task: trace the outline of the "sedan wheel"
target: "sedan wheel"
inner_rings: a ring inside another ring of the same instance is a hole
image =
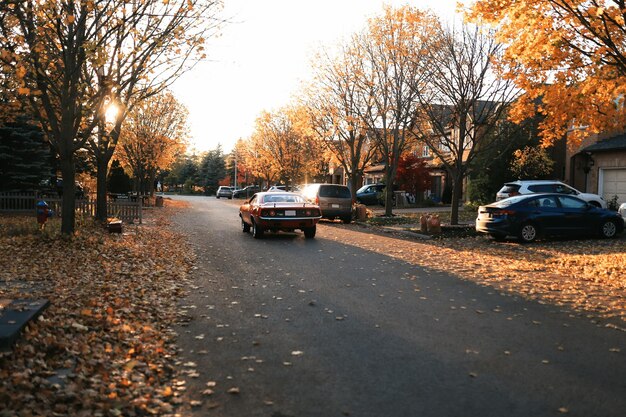
[[[316,233],[316,226],[312,226],[314,227],[306,228],[302,231],[304,231],[305,238],[309,239],[310,238],[314,238]]]
[[[255,239],[259,239],[263,237],[263,232],[264,234],[263,228],[258,226],[256,223],[257,222],[252,221],[252,232],[253,236]]]
[[[527,223],[523,225],[522,226],[519,235],[520,238],[523,242],[528,243],[532,242],[537,239],[538,231],[536,227],[536,226],[531,223]]]
[[[611,238],[615,237],[617,233],[617,229],[616,225],[613,221],[609,220],[603,222],[601,230],[601,236],[604,238]]]
[[[245,220],[241,219],[241,225],[243,234],[244,233],[248,233],[250,230],[250,225],[243,221]]]

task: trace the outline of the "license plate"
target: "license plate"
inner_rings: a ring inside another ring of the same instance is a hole
[[[285,216],[296,216],[296,211],[294,210],[286,210],[285,212]]]
[[[338,208],[341,206],[338,204],[332,204],[331,207],[334,208]]]

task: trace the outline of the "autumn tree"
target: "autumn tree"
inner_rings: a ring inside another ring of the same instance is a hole
[[[236,187],[240,184],[244,183],[247,175],[246,159],[248,142],[240,138],[236,143],[226,160],[227,164],[227,174],[231,180],[229,183]]]
[[[106,185],[107,169],[120,137],[122,125],[127,115],[135,107],[151,97],[164,91],[184,73],[205,57],[204,44],[206,38],[215,34],[219,23],[216,16],[221,6],[218,0],[149,0],[138,2],[121,1],[114,12],[117,17],[117,26],[110,29],[112,33],[110,41],[101,45],[95,52],[95,70],[92,74],[92,84],[105,91],[109,113],[102,113],[94,135],[90,136],[88,144],[97,162],[98,191],[97,196],[97,217],[103,219],[106,214]]]
[[[105,170],[118,138],[125,113],[134,103],[162,89],[196,62],[193,53],[200,51],[205,35],[216,25],[214,18],[217,2],[210,0],[146,0],[141,2],[124,0],[64,0],[54,1],[8,0],[0,3],[0,41],[3,72],[16,81],[17,92],[29,103],[35,116],[59,156],[64,187],[61,230],[65,234],[73,234],[75,215],[74,207],[75,153],[91,138],[99,169]],[[105,125],[106,107],[114,102],[120,110],[109,126]],[[104,201],[106,173],[99,174],[99,203]],[[99,217],[105,212],[99,204]]]
[[[436,19],[430,14],[409,6],[405,6],[397,9],[386,7],[383,15],[370,20],[366,31],[358,38],[359,46],[358,50],[362,55],[354,69],[359,88],[371,95],[371,107],[364,116],[363,121],[374,140],[385,165],[385,183],[391,185],[396,175],[400,156],[411,143],[414,138],[410,130],[417,111],[417,99],[425,81],[424,58],[428,50],[430,33]],[[391,216],[393,193],[387,193],[385,204],[385,215]]]
[[[178,155],[184,152],[186,144],[187,128],[186,124],[187,110],[171,93],[167,92],[151,97],[137,104],[128,115],[128,119],[120,139],[119,158],[123,163],[131,169],[137,185],[136,190],[142,193],[152,193],[157,170],[168,168],[175,160]]]
[[[516,105],[513,114],[514,120],[522,120],[538,112],[545,117],[540,125],[545,146],[567,135],[576,144],[583,136],[595,133],[626,129],[626,47],[626,6],[622,0],[591,1],[565,0],[506,0],[500,1],[478,0],[469,11],[469,16],[477,21],[493,24],[497,31],[499,39],[508,46],[500,61],[504,67],[512,68],[508,74],[527,93]]]
[[[304,108],[297,106],[288,106],[275,112],[263,112],[257,119],[255,129],[251,139],[249,152],[252,162],[256,164],[257,172],[269,171],[267,176],[274,175],[281,182],[288,184],[303,180],[308,176],[315,176],[322,154],[319,142],[314,137],[309,122],[308,115]]]
[[[266,184],[270,184],[276,181],[278,177],[276,166],[272,161],[268,153],[259,151],[264,145],[262,136],[255,131],[246,141],[241,142],[242,146],[236,147],[238,154],[238,162],[237,166],[238,172],[238,184],[243,185],[255,184],[260,181]]]
[[[430,188],[432,180],[431,179],[430,172],[424,159],[417,156],[411,153],[406,153],[400,157],[397,173],[396,182],[399,188],[414,195],[418,200],[424,192]]]
[[[517,179],[533,179],[545,177],[551,173],[555,162],[550,157],[545,148],[536,146],[527,146],[522,149],[518,149],[513,152],[513,159],[510,165],[511,172]]]
[[[433,45],[429,50],[427,56],[428,65],[424,67],[428,86],[416,85],[416,99],[419,104],[412,130],[420,140],[428,145],[431,151],[445,168],[451,180],[452,187],[451,206],[451,224],[458,224],[458,212],[463,190],[463,183],[475,158],[482,152],[486,152],[508,140],[511,134],[510,130],[503,128],[511,102],[518,92],[513,82],[499,76],[493,65],[493,61],[500,53],[502,47],[492,34],[477,26],[463,25],[460,29],[448,28],[436,23],[430,41]]]
[[[357,190],[362,182],[364,170],[370,163],[375,150],[375,145],[368,134],[367,115],[371,114],[374,101],[372,91],[374,87],[373,82],[358,82],[358,75],[364,78],[366,74],[356,72],[363,67],[364,53],[363,46],[356,39],[340,47],[338,53],[334,55],[327,51],[320,51],[313,61],[315,75],[313,81],[306,91],[305,102],[310,114],[311,126],[317,137],[330,152],[343,168],[347,176],[354,200]]]

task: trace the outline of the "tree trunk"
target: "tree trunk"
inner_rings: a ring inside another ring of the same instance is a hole
[[[108,171],[108,161],[106,157],[97,158],[97,185],[96,208],[96,219],[101,222],[106,222],[108,216],[107,209],[107,185],[106,183]]]
[[[149,193],[150,197],[154,196],[155,186],[156,176],[156,172],[152,172],[151,170],[148,175],[148,179]]]
[[[358,190],[361,179],[361,175],[357,173],[352,173],[354,174],[350,175],[349,180],[351,187],[352,200],[356,202],[356,191]]]
[[[385,216],[389,217],[393,216],[393,176],[391,170],[387,169],[385,173]]]
[[[452,190],[451,203],[451,221],[450,221],[452,225],[458,225],[459,215],[459,204],[462,196],[463,188],[463,175],[459,173],[456,173],[453,178]]]
[[[62,209],[61,216],[62,220],[61,229],[61,233],[65,235],[73,235],[75,230],[75,165],[72,153],[61,158],[60,164],[63,181],[62,194]]]

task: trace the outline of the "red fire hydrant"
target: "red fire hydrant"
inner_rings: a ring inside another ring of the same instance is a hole
[[[44,228],[48,218],[51,214],[51,212],[48,205],[44,200],[40,201],[36,204],[37,220],[40,229]]]

